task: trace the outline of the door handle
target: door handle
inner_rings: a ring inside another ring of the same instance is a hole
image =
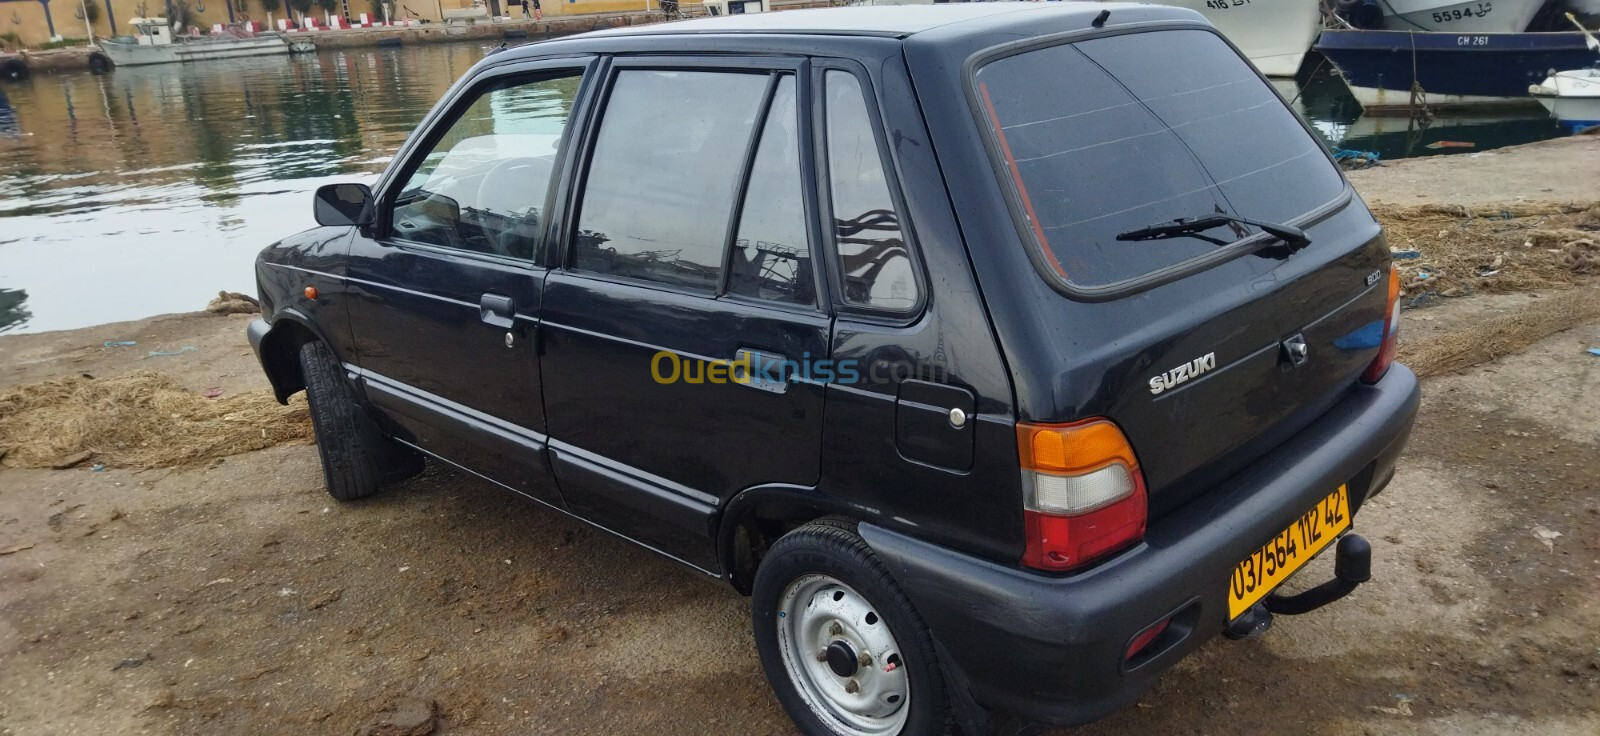
[[[746,348],[741,348],[736,351],[733,364],[730,369],[730,375],[735,383],[766,392],[778,394],[786,393],[789,383],[788,360],[783,355]]]
[[[490,293],[482,295],[480,302],[480,319],[485,323],[497,327],[509,329],[513,325],[514,317],[514,300],[510,297]]]

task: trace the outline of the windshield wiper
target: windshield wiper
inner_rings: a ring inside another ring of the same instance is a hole
[[[1229,224],[1236,224],[1253,226],[1281,240],[1290,254],[1309,246],[1311,242],[1303,230],[1292,226],[1258,221],[1232,215],[1218,213],[1192,218],[1179,218],[1167,223],[1156,224],[1123,232],[1115,236],[1118,241],[1139,241],[1158,240],[1179,237],[1195,237],[1221,245],[1225,243],[1216,239],[1198,235],[1207,230]]]

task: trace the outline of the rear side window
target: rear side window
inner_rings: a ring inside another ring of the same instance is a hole
[[[827,156],[834,234],[844,302],[872,310],[905,312],[915,308],[921,298],[918,282],[899,216],[892,199],[889,180],[877,145],[874,127],[859,80],[850,73],[830,69],[824,76]]]
[[[715,292],[720,285],[725,243],[746,151],[768,84],[768,75],[690,71],[629,70],[618,73],[599,130],[581,204],[572,264],[576,269],[661,283],[689,290]]]
[[[758,144],[745,193],[738,231],[731,252],[729,294],[796,305],[813,305],[815,293],[802,187],[794,76],[786,75],[780,78]]]
[[[1118,35],[1026,51],[984,64],[975,76],[979,110],[1015,188],[1014,204],[1023,223],[1024,237],[1033,240],[1054,276],[1075,287],[1104,287],[1177,265],[1254,233],[1254,228],[1221,226],[1195,236],[1149,241],[1117,241],[1118,233],[1179,218],[1223,213],[1261,221],[1287,223],[1340,197],[1344,184],[1323,150],[1257,73],[1216,35],[1201,30],[1168,30]]]

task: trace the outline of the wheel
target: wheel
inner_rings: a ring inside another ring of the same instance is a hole
[[[420,456],[384,437],[359,403],[343,374],[343,369],[330,349],[321,341],[311,341],[302,346],[299,357],[327,491],[338,501],[351,501],[372,495],[385,484],[402,480],[421,471],[423,464]]]
[[[948,734],[953,728],[950,703],[930,633],[906,597],[850,522],[829,517],[803,526],[776,541],[757,569],[752,594],[752,622],[761,663],[780,702],[803,733],[814,736],[888,736],[900,734]]]

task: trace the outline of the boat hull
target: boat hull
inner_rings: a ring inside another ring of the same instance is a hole
[[[113,42],[102,42],[100,47],[115,66],[133,66],[274,55],[288,55],[290,46],[280,37],[272,36],[226,41],[207,41],[153,45],[128,44]]]
[[[1565,126],[1576,129],[1600,126],[1600,67],[1583,70],[1560,72],[1529,89],[1531,95]]]
[[[1464,34],[1331,30],[1323,32],[1315,47],[1334,65],[1366,112],[1379,114],[1409,110],[1416,101],[1433,109],[1532,106],[1528,88],[1544,80],[1550,70],[1580,68],[1592,62],[1595,53],[1587,48],[1582,33],[1538,33]],[[1413,101],[1413,82],[1421,91]]]
[[[1158,4],[1187,8],[1201,13],[1251,61],[1264,75],[1272,77],[1292,77],[1297,73],[1305,56],[1321,29],[1321,12],[1315,0],[1158,0]]]
[[[1565,98],[1540,96],[1535,98],[1544,107],[1564,126],[1574,129],[1583,129],[1600,125],[1600,98]]]
[[[1452,0],[1384,0],[1384,29],[1406,31],[1431,31],[1453,33],[1513,33],[1526,31],[1545,0],[1469,0],[1463,3]]]

